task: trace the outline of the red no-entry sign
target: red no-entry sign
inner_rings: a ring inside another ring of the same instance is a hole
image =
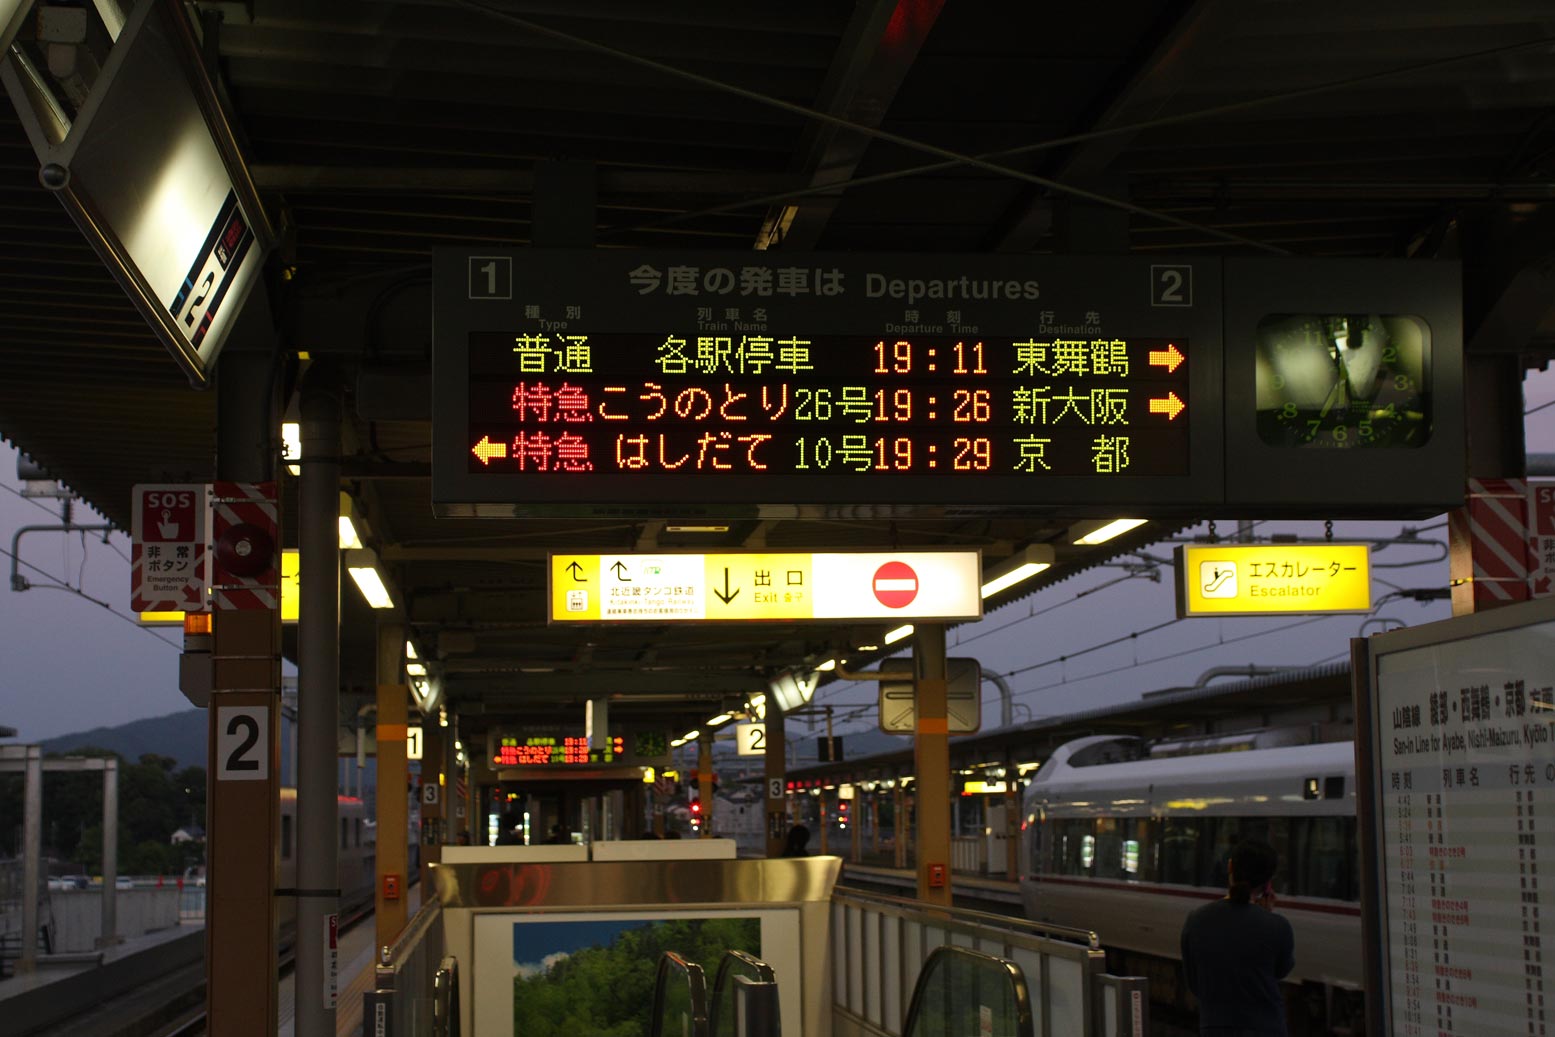
[[[873,580],[873,591],[876,598],[881,604],[891,608],[902,608],[912,603],[918,594],[918,575],[912,567],[902,561],[890,561],[882,565],[876,570]]]

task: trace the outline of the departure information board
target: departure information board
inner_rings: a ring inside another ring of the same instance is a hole
[[[797,254],[530,249],[476,253],[440,249],[434,260],[433,505],[441,515],[891,515],[1056,508],[1155,515],[1216,504],[1281,505],[1281,513],[1416,512],[1452,505],[1463,493],[1457,270],[1444,264],[1224,260],[1212,257]]]
[[[668,758],[668,734],[661,731],[612,732],[599,747],[591,747],[588,737],[580,730],[547,726],[494,730],[487,735],[487,761],[494,768],[529,767],[569,767],[595,765],[654,765]]]
[[[439,295],[461,297],[437,323],[437,461],[439,503],[668,500],[700,507],[824,504],[950,505],[986,501],[1020,504],[1074,496],[1122,499],[1147,484],[1168,498],[1188,496],[1194,483],[1218,493],[1219,463],[1219,337],[1216,276],[1196,289],[1195,264],[1130,260],[867,256],[787,257],[757,253],[670,256],[602,251],[469,256],[439,267]]]
[[[1387,1014],[1375,1032],[1397,1035],[1539,1034],[1555,1023],[1555,970],[1545,984],[1543,926],[1555,926],[1555,619],[1555,604],[1543,602],[1431,625],[1373,639],[1375,655],[1369,738],[1373,846],[1380,869],[1374,881],[1372,937],[1377,943],[1375,982],[1384,994],[1373,1003]]]

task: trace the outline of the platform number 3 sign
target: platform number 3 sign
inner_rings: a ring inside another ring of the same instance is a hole
[[[237,706],[217,708],[216,780],[236,781],[249,780],[267,780],[269,776],[268,737],[269,710],[262,706]]]

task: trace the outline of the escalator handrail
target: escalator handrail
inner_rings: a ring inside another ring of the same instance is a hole
[[[444,956],[434,976],[434,1032],[437,1037],[460,1037],[459,994],[459,977],[457,959],[452,956]]]
[[[727,979],[734,965],[742,965],[756,973],[761,983],[776,984],[775,972],[767,963],[745,952],[735,949],[729,949],[721,956],[715,976],[712,998],[709,1009],[709,1034],[715,1037],[719,1032],[717,1025]]]
[[[1034,1037],[1034,1023],[1030,994],[1022,968],[1013,961],[954,945],[943,945],[934,949],[925,960],[914,987],[902,1032],[905,1037],[912,1037],[928,981],[943,959],[957,956],[998,963],[1010,978],[1016,1003],[1016,1037]]]
[[[690,1037],[708,1037],[708,1020],[705,975],[700,965],[687,961],[674,951],[665,951],[660,956],[656,972],[650,1037],[663,1037],[662,1025],[667,983],[673,971],[683,976],[690,993],[692,1016]]]

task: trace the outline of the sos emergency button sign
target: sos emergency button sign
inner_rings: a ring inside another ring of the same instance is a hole
[[[206,486],[202,484],[139,484],[133,487],[132,534],[132,609],[139,612],[203,611],[206,607]]]

